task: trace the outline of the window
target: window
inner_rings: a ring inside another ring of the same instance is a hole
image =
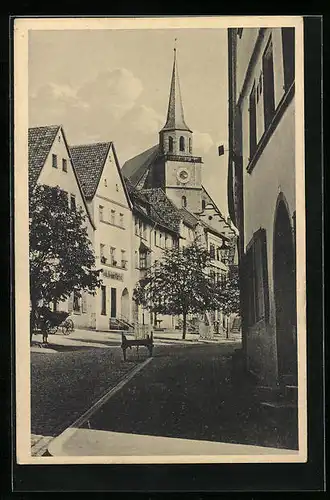
[[[168,246],[168,237],[169,236],[165,235],[165,248],[169,247]]]
[[[62,162],[62,170],[65,172],[67,172],[67,159],[64,159],[63,157]]]
[[[111,265],[116,266],[117,263],[115,255],[115,250],[117,250],[113,247],[110,247],[110,261]]]
[[[73,311],[76,312],[80,312],[80,302],[79,297],[76,291],[74,291],[73,298]]]
[[[125,269],[126,269],[127,262],[126,257],[126,252],[125,250],[121,250],[121,267]]]
[[[161,236],[163,236],[161,232],[159,235],[159,246],[162,247],[163,243],[163,237]]]
[[[210,257],[213,259],[215,259],[215,245],[211,243],[210,246]]]
[[[63,190],[63,194],[67,204],[69,204],[69,199],[68,192],[64,191]]]
[[[266,231],[263,229],[259,229],[254,235],[248,247],[245,258],[246,280],[246,296],[247,300],[246,307],[247,321],[249,326],[253,325],[258,321],[262,319],[268,320],[268,281],[267,260]]]
[[[142,269],[147,269],[147,252],[144,251],[139,253],[139,268]]]
[[[173,139],[170,135],[169,140],[169,152],[173,152],[173,145],[174,147],[173,140]]]
[[[102,263],[106,263],[107,260],[105,256],[105,246],[104,244],[100,244],[100,259]]]
[[[157,245],[157,232],[155,229],[154,234],[154,244]]]
[[[204,210],[206,206],[206,202],[203,198],[202,200],[202,210]]]
[[[219,261],[221,260],[221,252],[220,247],[217,247],[216,252],[216,260]]]
[[[107,187],[107,179],[104,179],[104,186]]]
[[[100,205],[99,206],[99,220],[102,221],[104,220],[104,207]]]
[[[249,101],[249,128],[250,150],[249,152],[250,156],[250,160],[251,160],[255,152],[257,144],[256,123],[256,102],[255,89],[255,85],[253,85],[252,92],[251,90]]]
[[[115,224],[115,210],[111,210],[110,215],[110,220],[111,224]]]
[[[295,28],[282,28],[282,41],[283,57],[284,79],[284,88],[286,92],[294,80],[295,68]]]
[[[187,201],[186,196],[182,196],[182,207],[186,207],[187,205]]]
[[[189,153],[192,153],[192,140],[193,139],[189,138]]]
[[[106,286],[102,285],[101,288],[101,315],[106,315]]]
[[[273,53],[272,40],[270,39],[267,46],[263,56],[263,60],[262,62],[263,66],[264,86],[263,84],[264,96],[264,108],[265,130],[269,126],[272,120],[275,111],[274,90],[274,81],[273,58]]]
[[[180,152],[181,151],[185,151],[185,140],[183,136],[180,136],[179,143]]]
[[[71,208],[72,211],[76,211],[76,200],[75,195],[71,194],[70,198]]]
[[[119,215],[120,222],[120,226],[123,227],[124,227],[124,216],[121,212]]]
[[[144,222],[143,224],[143,238],[146,239],[147,239],[147,226]]]
[[[52,166],[53,168],[57,168],[57,156],[56,154],[52,154]]]

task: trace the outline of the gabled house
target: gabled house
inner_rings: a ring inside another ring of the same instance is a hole
[[[132,215],[132,204],[120,170],[119,164],[113,142],[104,142],[84,145],[70,146],[70,153],[86,199],[88,208],[95,222],[94,243],[97,265],[102,271],[102,277],[103,283],[96,296],[94,327],[99,330],[106,330],[130,325],[132,321],[132,293],[134,285],[132,278],[133,259],[132,250],[132,234],[133,230]]]
[[[29,128],[28,133],[29,191],[31,196],[36,184],[43,184],[51,186],[58,186],[67,194],[69,207],[75,211],[79,206],[86,216],[86,220],[88,235],[92,243],[94,239],[94,230],[95,228],[92,216],[87,204],[77,173],[73,164],[70,152],[64,131],[62,126],[58,125],[46,126]],[[66,310],[74,315],[74,322],[76,326],[86,327],[90,327],[94,312],[94,297],[87,293],[83,292],[80,298],[73,293],[69,300],[56,304],[52,306],[61,310]]]

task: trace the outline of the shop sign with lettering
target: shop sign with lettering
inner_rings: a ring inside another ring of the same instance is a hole
[[[123,281],[123,275],[119,273],[107,270],[108,269],[103,269],[103,276],[107,277],[108,278],[120,281]]]

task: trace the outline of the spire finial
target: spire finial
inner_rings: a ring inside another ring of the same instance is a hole
[[[177,63],[176,50],[177,52],[177,37],[174,40],[174,50],[173,65],[170,92],[168,110],[166,123],[162,130],[166,129],[173,130],[186,130],[190,131],[185,122],[184,117],[181,95],[178,72]]]

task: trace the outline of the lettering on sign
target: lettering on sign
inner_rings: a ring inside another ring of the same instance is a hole
[[[102,272],[105,277],[116,280],[121,281],[123,281],[123,275],[119,273],[114,272],[104,269],[103,268]]]

